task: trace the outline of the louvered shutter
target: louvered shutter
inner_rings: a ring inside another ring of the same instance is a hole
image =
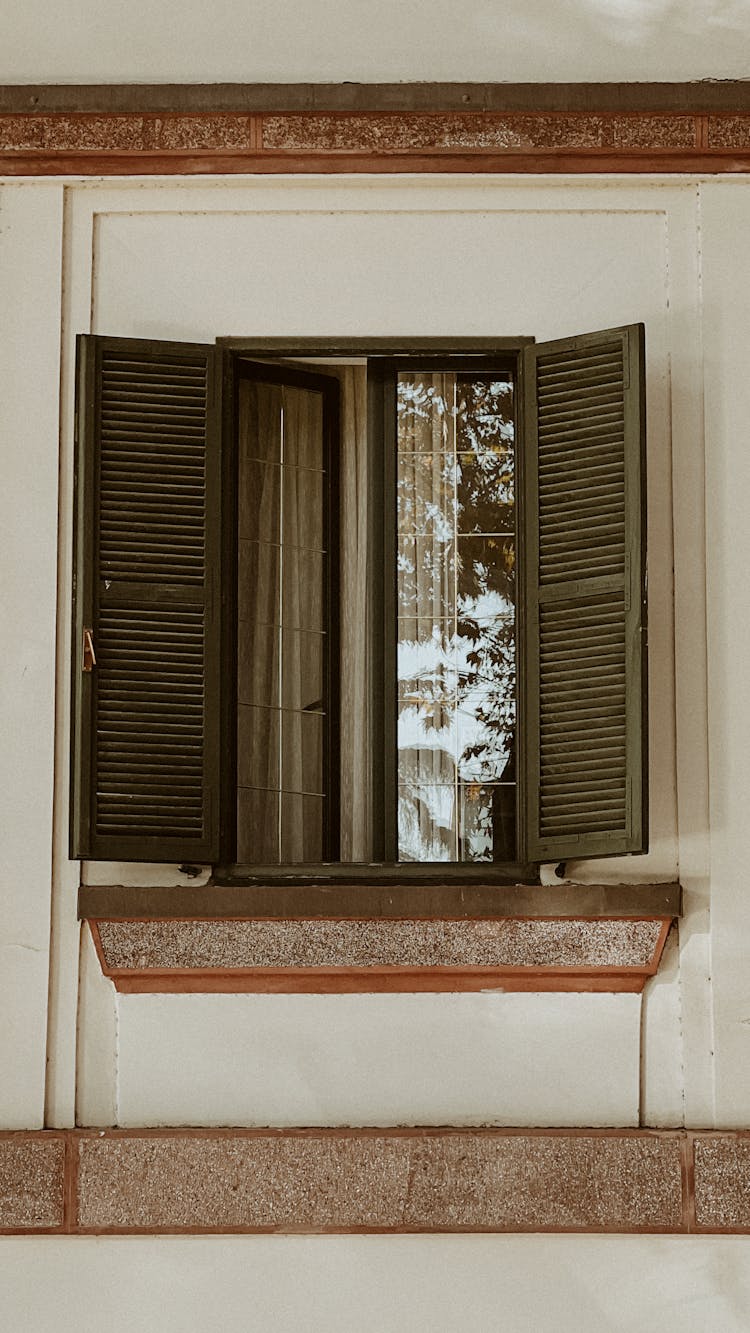
[[[521,480],[520,713],[520,839],[524,860],[538,862],[645,851],[647,844],[646,612],[645,597],[645,409],[643,325],[636,325],[525,348]]]
[[[211,346],[86,336],[78,340],[76,439],[75,593],[71,855],[109,860],[210,862],[218,858],[221,490],[221,351]]]

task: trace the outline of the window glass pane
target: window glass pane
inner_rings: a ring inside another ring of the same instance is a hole
[[[324,721],[323,714],[286,710],[281,713],[282,743],[282,763],[285,789],[290,792],[323,795],[323,741]]]
[[[459,859],[463,861],[509,861],[515,859],[515,786],[511,784],[488,785],[468,783],[461,785],[460,793],[461,807],[461,836],[459,846]]]
[[[297,863],[314,864],[323,861],[324,798],[319,796],[281,793],[281,863]]]
[[[281,702],[280,695],[280,637],[278,627],[271,624],[263,624],[250,620],[240,620],[238,628],[238,704],[251,704],[266,707],[279,707]]]
[[[325,557],[323,553],[289,546],[285,546],[283,568],[284,624],[290,628],[312,631],[318,631],[324,622],[324,587]]]
[[[280,572],[281,546],[241,538],[239,545],[239,595],[238,614],[241,622],[258,622],[270,625],[278,625],[280,614]]]
[[[240,862],[270,865],[277,864],[279,860],[279,795],[277,791],[260,790],[239,786],[238,791],[238,822],[237,855]]]
[[[278,790],[280,782],[280,744],[279,731],[281,711],[273,707],[261,707],[240,705],[238,712],[239,738],[238,757],[238,783],[240,787],[247,787]]]
[[[508,860],[514,858],[515,594],[515,536],[512,384],[503,376],[412,373],[398,375],[397,546],[398,668],[398,831],[400,860]]]
[[[282,523],[283,541],[285,545],[321,551],[323,547],[323,488],[325,476],[322,472],[285,465],[283,469],[284,479],[284,494]]]
[[[239,386],[238,463],[239,540],[238,709],[238,860],[259,864],[322,860],[325,839],[324,750],[327,721],[325,695],[326,661],[325,587],[326,565],[325,493],[329,481],[323,467],[325,451],[322,393],[292,384],[269,384],[241,378]]]

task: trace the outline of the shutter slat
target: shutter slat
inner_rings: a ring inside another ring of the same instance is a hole
[[[78,470],[83,482],[78,499],[79,624],[92,628],[98,665],[84,678],[78,661],[77,767],[73,833],[74,854],[115,860],[212,861],[218,857],[219,637],[217,589],[220,585],[221,354],[213,347],[90,337],[79,340]]]
[[[645,447],[642,326],[527,347],[524,356],[525,432],[523,464],[521,654],[522,660],[521,841],[526,861],[551,861],[645,850],[647,843],[645,701],[645,508]]]

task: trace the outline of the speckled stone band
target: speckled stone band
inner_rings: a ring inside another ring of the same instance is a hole
[[[313,993],[400,991],[582,991],[639,992],[658,967],[672,918],[516,918],[415,919],[385,918],[211,918],[87,919],[103,972],[126,994],[167,991]]]
[[[486,920],[464,921],[336,920],[231,920],[99,921],[98,928],[105,963],[110,970],[181,969],[315,968],[400,966],[411,967],[466,967],[646,968],[653,958],[662,924],[659,920],[604,920]]]
[[[16,111],[0,113],[0,174],[113,174],[335,171],[617,171],[747,171],[750,158],[750,114],[739,112],[696,114],[689,112],[535,111],[523,112],[473,110],[461,111],[308,111],[284,113],[129,111]]]
[[[175,1129],[46,1131],[0,1133],[0,1234],[24,1233],[335,1232],[577,1231],[598,1232],[750,1232],[750,1131],[455,1129]]]

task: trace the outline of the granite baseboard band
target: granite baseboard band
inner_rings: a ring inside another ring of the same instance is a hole
[[[161,920],[89,920],[89,926],[103,972],[122,993],[198,992],[221,993],[338,993],[482,991],[640,992],[657,970],[672,920],[668,918],[638,919],[377,920],[294,919],[286,920],[177,919]]]
[[[111,1235],[131,1234],[549,1232],[707,1234],[750,1234],[750,1131],[471,1128],[393,1128],[383,1129],[92,1129],[0,1133],[0,1234]]]
[[[482,173],[745,172],[750,168],[750,119],[744,95],[721,111],[702,112],[697,94],[693,109],[659,113],[643,108],[559,111],[544,109],[544,100],[527,110],[399,110],[191,111],[157,110],[160,99],[154,95],[153,107],[140,111],[36,110],[0,111],[0,175],[101,175],[158,174],[456,172]]]

